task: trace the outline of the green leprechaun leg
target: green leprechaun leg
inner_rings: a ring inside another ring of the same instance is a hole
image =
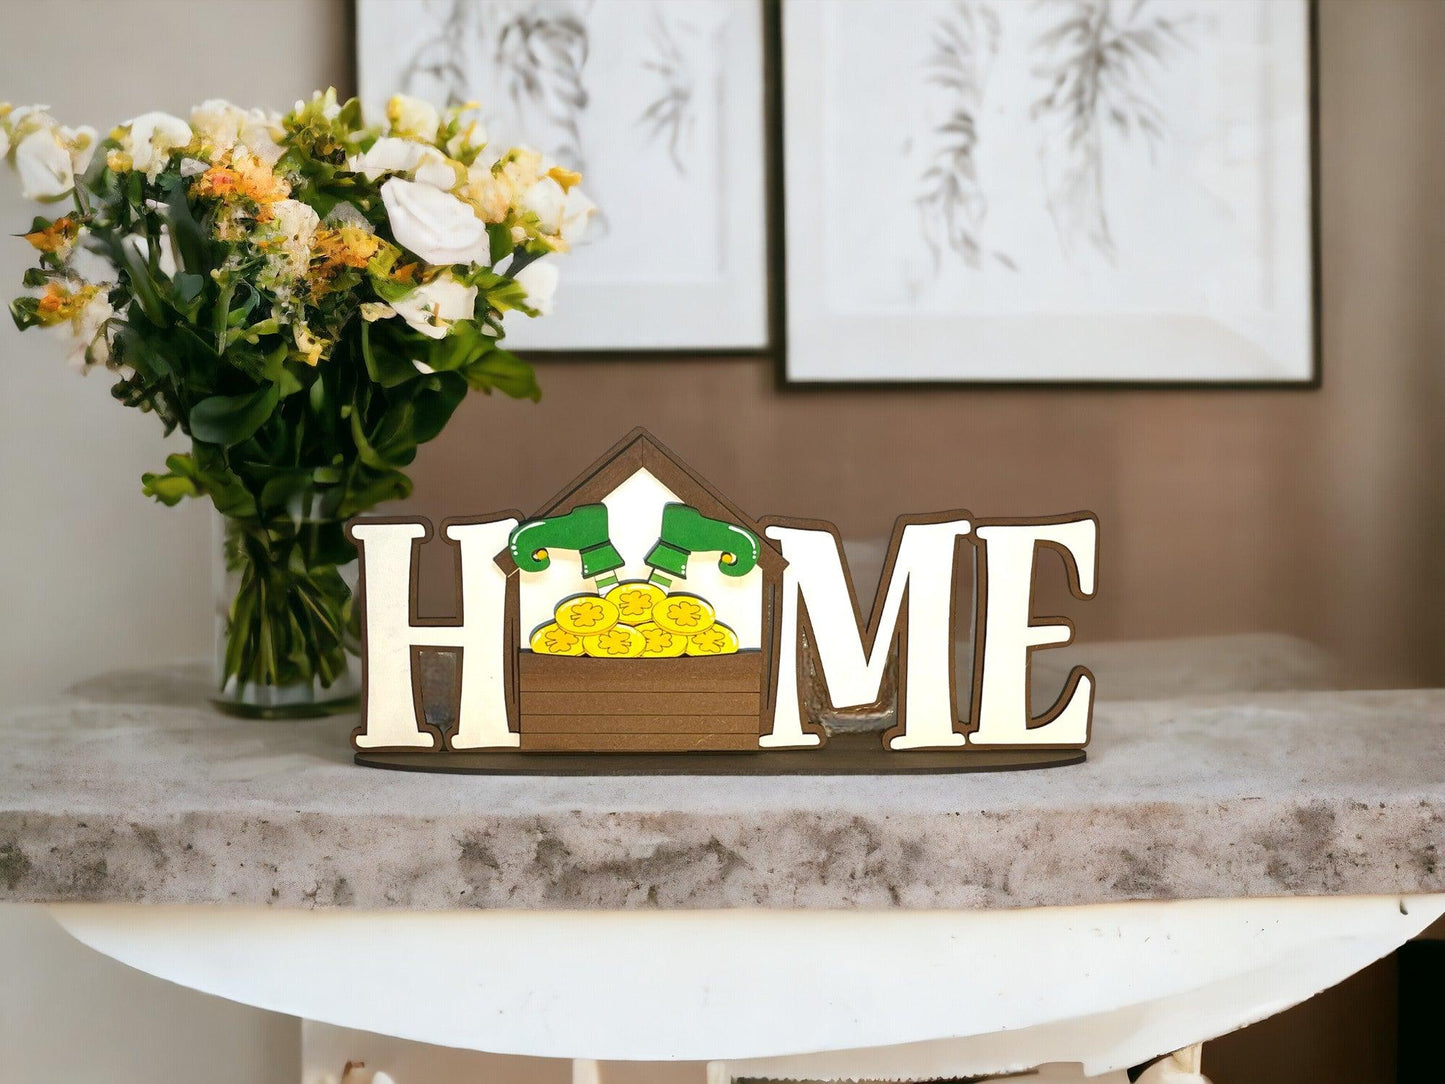
[[[532,572],[544,571],[550,564],[550,548],[577,552],[581,559],[581,571],[584,578],[595,579],[599,594],[617,583],[615,571],[625,563],[610,540],[607,508],[600,503],[580,506],[563,515],[530,521],[522,524],[513,530],[509,544],[512,557],[521,570]]]
[[[671,577],[686,578],[688,560],[694,552],[719,553],[718,567],[722,573],[731,577],[741,577],[756,567],[760,551],[759,541],[752,532],[736,525],[704,516],[696,508],[683,504],[669,504],[664,509],[659,539],[644,561],[653,570],[652,581],[664,586],[671,586]]]

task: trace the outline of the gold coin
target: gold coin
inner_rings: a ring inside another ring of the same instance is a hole
[[[540,654],[570,656],[582,655],[584,650],[582,638],[561,628],[553,622],[538,629],[530,636],[530,646],[532,651]]]
[[[708,628],[687,638],[686,653],[690,656],[706,656],[736,653],[738,649],[738,641],[735,633],[726,625],[715,623]]]
[[[568,632],[581,636],[597,635],[606,632],[618,623],[619,616],[616,604],[598,595],[582,595],[565,600],[556,607],[555,618],[557,625]]]
[[[685,653],[687,646],[687,637],[667,631],[652,621],[635,627],[644,638],[645,646],[641,657],[655,658],[680,656]]]
[[[585,653],[590,656],[600,658],[634,658],[642,655],[646,642],[644,637],[637,629],[624,625],[616,625],[607,631],[597,635],[584,636],[582,642]]]
[[[687,636],[703,631],[712,626],[716,619],[715,611],[707,601],[697,596],[688,594],[670,594],[653,607],[652,620],[665,630]]]
[[[615,604],[619,611],[619,622],[637,627],[651,621],[651,616],[654,605],[666,597],[664,590],[655,584],[645,581],[624,581],[611,588],[604,597]]]

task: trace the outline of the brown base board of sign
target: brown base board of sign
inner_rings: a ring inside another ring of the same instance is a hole
[[[822,748],[680,754],[646,753],[444,752],[440,753],[356,752],[356,764],[382,769],[460,774],[553,776],[708,775],[857,775],[940,774],[1023,770],[1079,764],[1086,759],[1085,749],[993,749],[886,751],[876,733],[833,735]]]

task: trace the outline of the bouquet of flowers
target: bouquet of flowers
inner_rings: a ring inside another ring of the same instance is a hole
[[[224,697],[262,709],[347,692],[355,643],[351,593],[341,571],[356,555],[342,528],[346,519],[411,490],[406,470],[421,444],[437,436],[470,388],[536,400],[539,393],[531,367],[503,347],[503,315],[513,309],[533,317],[549,312],[557,279],[556,257],[577,240],[593,208],[578,186],[580,177],[523,148],[493,149],[472,105],[441,111],[416,98],[394,97],[382,125],[366,124],[357,100],[341,103],[331,89],[281,115],[211,100],[195,108],[188,119],[148,112],[100,137],[94,129],[63,127],[41,107],[0,107],[0,155],[15,163],[25,196],[60,207],[55,217],[37,216],[24,237],[39,255],[10,311],[19,328],[55,328],[73,336],[79,364],[116,372],[113,395],[188,436],[191,450],[168,456],[165,471],[143,476],[144,492],[166,504],[206,495],[225,519],[227,568],[236,592],[226,605],[221,677]]]

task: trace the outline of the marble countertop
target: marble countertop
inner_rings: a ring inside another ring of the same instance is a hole
[[[0,713],[0,900],[224,903],[369,908],[995,908],[1147,899],[1445,891],[1445,691],[1247,693],[1099,704],[1087,764],[1032,772],[949,776],[553,778],[425,775],[371,770],[352,765],[347,739],[354,717],[302,722],[256,722],[227,718],[205,707],[206,683],[191,669],[98,678],[50,704]]]

